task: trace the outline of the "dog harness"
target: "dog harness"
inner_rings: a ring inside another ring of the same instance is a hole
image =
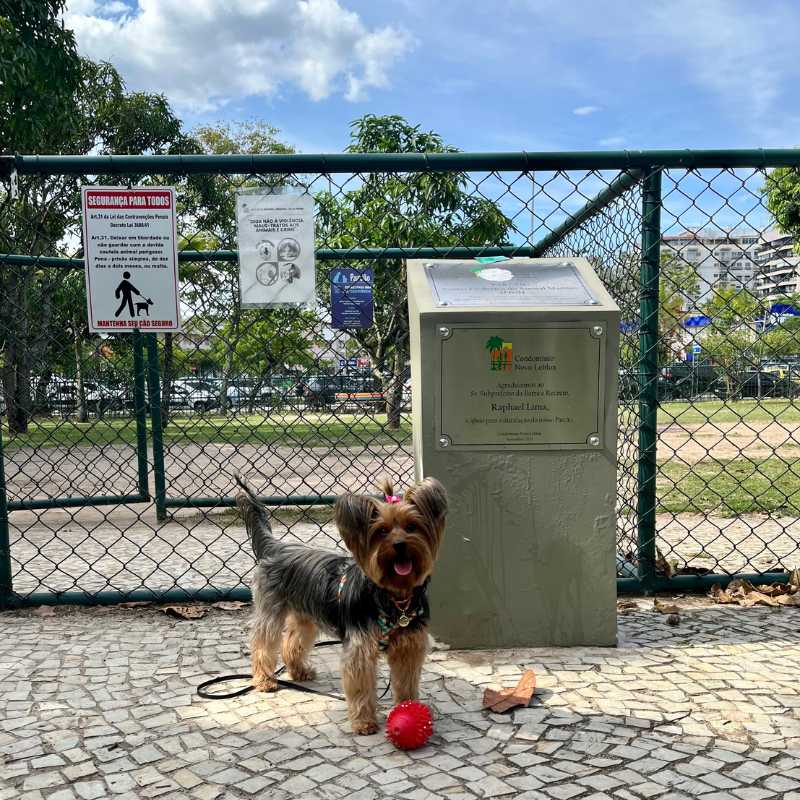
[[[398,631],[409,626],[414,619],[420,615],[420,608],[416,608],[408,610],[402,610],[400,615],[393,623],[385,613],[380,612],[376,621],[380,632],[378,636],[378,641],[379,647],[383,652],[388,648],[392,635]],[[337,597],[338,601],[341,602],[342,594],[347,581],[347,574],[345,571],[340,578]]]

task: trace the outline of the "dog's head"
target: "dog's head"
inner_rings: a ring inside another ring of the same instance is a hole
[[[443,486],[434,478],[428,478],[408,488],[403,497],[395,496],[392,485],[386,480],[380,487],[385,497],[384,501],[365,495],[345,495],[338,498],[334,508],[335,520],[343,540],[368,578],[381,587],[395,594],[406,595],[427,580],[433,569],[443,534],[447,507],[447,496]]]

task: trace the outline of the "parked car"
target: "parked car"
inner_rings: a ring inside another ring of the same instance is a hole
[[[125,405],[124,394],[103,384],[92,381],[84,381],[83,386],[87,412],[100,415],[110,410],[121,410]],[[78,383],[72,380],[60,379],[51,384],[46,393],[46,399],[48,410],[65,415],[69,415],[77,412],[80,404],[80,395]]]
[[[280,392],[265,382],[253,381],[234,381],[229,384],[226,390],[227,405],[225,410],[237,410],[243,408],[250,408],[262,410],[272,408],[280,404]]]
[[[298,384],[297,392],[307,406],[313,409],[320,409],[329,408],[334,405],[335,399],[336,389],[331,380],[331,376],[309,376],[300,381]]]
[[[203,413],[219,407],[219,391],[211,382],[180,379],[173,383],[170,398],[170,406],[174,409],[190,409],[199,413]]]
[[[762,370],[733,374],[727,377],[723,376],[716,379],[712,386],[713,393],[721,399],[789,397],[800,388],[787,378],[783,378],[776,374]]]
[[[660,400],[686,400],[716,392],[714,386],[718,377],[718,370],[708,363],[682,362],[663,367],[660,371],[658,381],[658,391]]]

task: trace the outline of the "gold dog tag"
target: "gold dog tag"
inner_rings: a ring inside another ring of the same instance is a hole
[[[411,619],[404,614],[402,614],[398,620],[398,625],[401,627],[407,627],[410,623]]]

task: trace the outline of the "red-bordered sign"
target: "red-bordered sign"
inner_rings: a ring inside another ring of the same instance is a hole
[[[83,187],[82,194],[84,252],[89,329],[94,332],[128,332],[138,329],[148,332],[177,331],[181,329],[178,277],[175,190],[170,187],[147,188]]]

